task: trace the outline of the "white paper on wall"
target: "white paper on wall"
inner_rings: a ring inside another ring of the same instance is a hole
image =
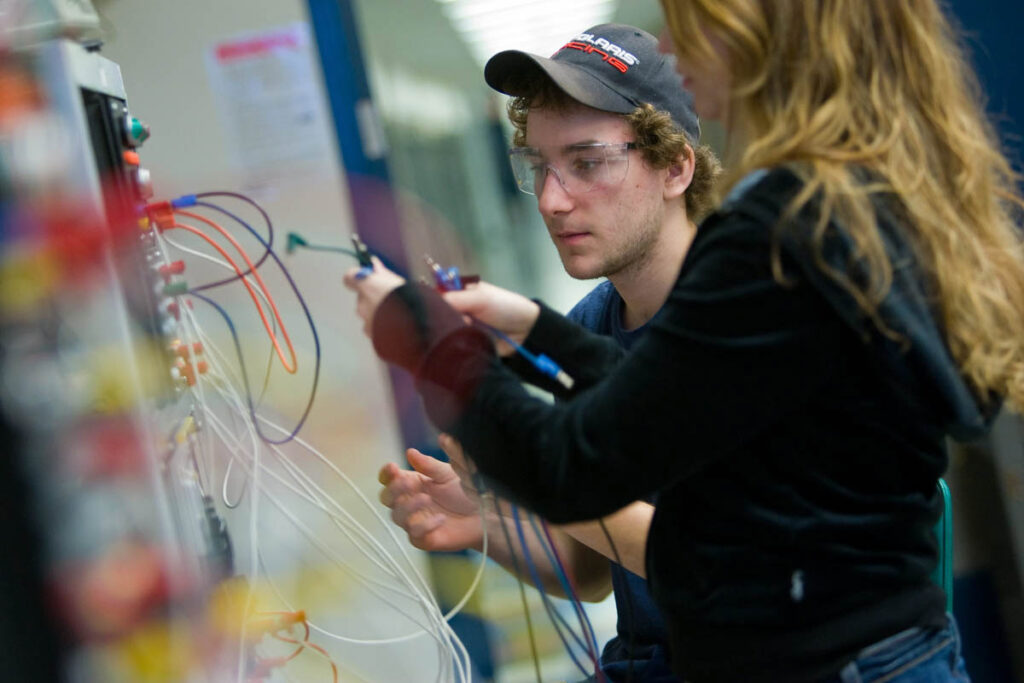
[[[210,82],[230,148],[247,189],[264,191],[304,180],[329,170],[335,151],[325,104],[320,92],[319,75],[307,23],[296,23],[279,28],[242,35],[214,44],[206,54]]]

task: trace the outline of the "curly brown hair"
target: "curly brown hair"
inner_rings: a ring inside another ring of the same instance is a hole
[[[687,214],[691,221],[699,222],[718,205],[714,188],[723,168],[711,148],[688,139],[687,135],[674,123],[667,112],[657,110],[651,104],[644,104],[629,114],[620,115],[632,126],[638,148],[646,164],[655,169],[667,168],[690,148],[694,151],[695,165],[693,178],[684,195]],[[513,144],[520,147],[526,144],[527,119],[530,109],[542,108],[557,112],[566,111],[582,105],[558,88],[550,79],[539,78],[517,84],[520,94],[509,101],[507,106],[508,116],[514,128]]]

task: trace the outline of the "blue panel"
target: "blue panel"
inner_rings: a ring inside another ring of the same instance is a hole
[[[391,187],[386,160],[368,158],[365,153],[357,116],[357,103],[370,101],[370,91],[352,4],[347,0],[309,0],[310,20],[316,40],[352,205],[355,229],[366,244],[399,272],[410,272],[401,239],[400,225]],[[401,370],[389,368],[391,382],[403,443],[414,445],[424,452],[436,451],[432,430],[427,423],[420,401],[408,374]],[[460,614],[450,623],[467,648],[474,666],[474,680],[493,678],[494,665],[488,634],[484,623],[477,618]]]
[[[357,29],[350,3],[343,0],[309,0],[310,19],[319,51],[328,94],[346,172],[376,178],[387,182],[388,173],[385,161],[381,159],[371,160],[364,155],[355,112],[356,102],[371,97]]]

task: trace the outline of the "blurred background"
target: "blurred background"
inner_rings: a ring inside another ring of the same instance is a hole
[[[596,283],[574,281],[564,273],[531,197],[517,192],[508,165],[505,99],[485,86],[481,71],[488,56],[509,47],[549,55],[582,29],[608,21],[633,24],[657,35],[663,26],[658,0],[91,0],[0,0],[3,66],[0,137],[3,214],[0,322],[5,459],[3,537],[17,551],[0,562],[0,667],[16,680],[149,681],[189,680],[535,681],[531,629],[543,681],[584,678],[552,624],[537,592],[527,587],[528,619],[515,580],[474,553],[427,555],[411,549],[377,502],[377,470],[386,462],[402,462],[406,445],[438,452],[407,377],[379,365],[353,314],[354,300],[339,284],[351,257],[296,246],[348,247],[353,232],[405,273],[426,275],[423,255],[567,310]],[[969,671],[976,682],[1024,681],[1024,436],[1020,421],[1003,417],[990,440],[956,449],[950,476],[954,516],[954,610],[961,622]],[[291,330],[296,373],[278,363],[248,289],[235,281],[198,295],[197,287],[228,277],[211,242],[181,228],[161,236],[139,204],[211,192],[238,193],[212,196],[205,217],[230,222],[241,249],[256,256],[267,246],[243,226],[273,227],[277,258],[259,271],[281,307],[271,330]],[[960,0],[948,5],[964,26],[1000,132],[1017,161],[1024,114],[1014,31],[1024,25],[1024,5]],[[585,606],[599,647],[614,633],[615,606],[609,601]],[[113,248],[90,242],[92,214],[129,230],[114,230]],[[466,654],[437,618],[461,600],[483,565],[479,586],[450,624]],[[704,141],[721,153],[727,140],[720,126],[703,124]],[[577,618],[570,602],[556,600],[554,608],[569,621]],[[131,142],[111,143],[123,124]],[[184,273],[159,271],[180,259]]]

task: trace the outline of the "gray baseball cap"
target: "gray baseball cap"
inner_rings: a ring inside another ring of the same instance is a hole
[[[514,96],[526,93],[528,84],[543,73],[560,89],[575,101],[599,110],[623,114],[631,113],[639,106],[649,103],[656,109],[667,112],[692,142],[697,143],[700,135],[699,120],[693,108],[693,95],[683,88],[682,80],[675,67],[675,57],[659,52],[657,38],[641,29],[621,24],[600,24],[575,36],[549,58],[516,50],[501,51],[490,58],[485,66],[484,77],[489,86],[502,93]]]

